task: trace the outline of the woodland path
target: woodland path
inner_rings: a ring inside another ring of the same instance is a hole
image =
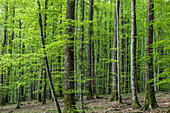
[[[122,98],[123,103],[121,104],[116,103],[118,102],[109,101],[109,99],[110,95],[107,96],[99,99],[85,100],[84,105],[85,103],[86,113],[114,113],[133,112],[140,112],[142,113],[143,111],[140,110],[140,108],[135,108],[131,106],[131,94],[124,94],[122,95],[123,99]],[[55,110],[53,102],[50,100],[46,102],[48,103],[44,105],[43,105],[34,101],[22,103],[21,105],[21,109],[15,109],[16,105],[17,104],[10,104],[6,106],[2,107],[0,107],[0,113],[55,113]],[[170,97],[170,93],[160,92],[158,93],[156,93],[157,102],[159,106],[159,107],[151,111],[144,111],[144,112],[145,113],[166,113],[167,110],[169,105]],[[144,93],[141,93],[138,95],[140,104],[142,105],[144,101]],[[59,99],[60,106],[63,107],[63,100],[61,99]]]

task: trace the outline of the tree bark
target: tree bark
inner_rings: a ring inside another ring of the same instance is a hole
[[[110,73],[112,73],[112,69],[111,56],[111,46],[112,48],[111,44],[112,40],[111,39],[112,35],[111,37],[112,30],[111,26],[112,27],[111,23],[113,22],[111,21],[112,15],[112,9],[110,10],[110,14],[109,27],[109,58],[108,67],[107,80],[107,88],[106,92],[107,94],[111,94],[111,78],[112,74]],[[112,7],[112,0],[110,0],[111,5]]]
[[[75,16],[74,17],[75,11],[75,0],[67,0],[67,4],[66,15],[67,26],[65,31],[66,35],[66,39],[65,54],[65,86],[64,90],[65,88],[64,97],[64,108],[63,112],[66,113],[76,112],[74,111],[75,107],[75,101],[74,84],[74,51],[73,53],[74,47],[74,34],[75,28],[74,30],[74,25],[73,21]]]
[[[148,22],[147,30],[146,47],[146,74],[145,72],[146,78],[146,86],[145,99],[144,104],[142,109],[146,110],[147,109],[153,109],[157,107],[158,107],[155,96],[154,88],[153,84],[154,84],[152,80],[152,82],[148,82],[153,79],[153,53],[152,55],[153,51],[153,47],[151,46],[153,43],[153,25],[152,21],[153,23],[154,9],[154,4],[153,0],[147,0],[147,24]]]
[[[84,25],[81,25],[80,28],[81,33],[80,38],[80,49],[79,54],[80,52],[79,57],[79,89],[80,93],[79,91],[80,103],[80,107],[81,113],[85,113],[84,108],[83,98],[82,87],[82,83],[83,69],[83,51],[84,43],[83,45],[84,35]],[[80,20],[82,24],[84,21],[84,0],[81,0],[81,5],[80,3],[81,7],[81,17]]]
[[[136,70],[137,70],[136,65],[136,41],[137,33],[136,29],[137,31],[136,24],[136,8],[135,10],[136,6],[136,0],[131,0],[131,12],[132,10],[131,15],[131,19],[132,17],[131,23],[132,21],[131,26],[131,84],[132,100],[132,105],[136,107],[139,107],[140,105],[138,101],[137,94],[137,89],[136,85],[137,81],[136,82],[137,78],[136,80],[137,75]]]
[[[75,86],[75,91],[77,91],[77,53],[76,48],[77,42],[77,38],[78,24],[77,26],[78,20],[78,2],[79,1],[75,0],[76,7],[75,8],[75,19],[76,23],[75,30],[74,43],[74,86],[75,84],[74,88]],[[75,93],[75,99],[77,97],[77,93]]]
[[[45,49],[45,45],[43,33],[43,32],[42,17],[40,11],[41,9],[39,0],[37,0],[38,11],[39,21],[40,32],[41,46],[43,50],[44,59],[46,70],[47,75],[49,80],[49,83],[51,90],[55,105],[55,106],[59,113],[61,113],[61,110],[57,99],[54,86],[52,81],[51,74],[49,68],[48,60],[46,54],[45,50],[43,49]]]
[[[89,21],[88,34],[88,39],[87,54],[87,78],[86,85],[87,95],[87,99],[93,98],[92,97],[92,81],[91,83],[92,75],[92,71],[91,73],[92,69],[92,63],[91,60],[92,62],[91,58],[92,59],[91,55],[92,57],[91,53],[91,49],[92,45],[91,47],[92,41],[92,39],[91,38],[93,34],[93,27],[92,29],[93,25],[92,21],[93,19],[93,0],[89,0],[89,19],[90,23]]]
[[[116,0],[115,7],[114,23],[114,35],[113,50],[113,59],[112,66],[113,78],[113,82],[112,95],[110,100],[113,101],[118,101],[118,77],[117,62],[117,40],[118,42],[117,37],[118,30],[117,32],[118,28],[117,30],[118,22],[118,17],[117,19],[118,15],[119,14],[117,14],[119,10],[119,0]]]
[[[6,0],[5,5],[5,16],[4,31],[4,37],[2,45],[1,53],[2,57],[5,53],[5,47],[7,43],[7,26],[8,12],[8,4],[7,0]],[[0,90],[0,105],[5,105],[5,97],[3,93],[4,93],[3,89],[4,90],[3,88],[4,84],[4,74],[5,76],[4,72],[4,68],[2,67],[0,71],[1,71],[0,74],[0,87],[1,85]],[[2,63],[1,65],[3,65]]]
[[[39,78],[40,80],[38,84],[39,87],[38,88],[37,98],[38,102],[42,102],[42,97],[41,96],[42,92],[41,94],[42,85],[42,81],[43,71],[43,66],[42,68],[43,65],[41,63],[40,72]]]

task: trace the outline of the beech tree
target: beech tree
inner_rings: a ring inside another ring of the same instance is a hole
[[[80,27],[81,32],[80,39],[80,49],[79,53],[80,51],[79,58],[79,89],[80,93],[79,91],[80,99],[80,107],[81,113],[84,113],[83,99],[83,95],[82,91],[83,87],[82,88],[83,73],[84,75],[83,70],[83,66],[84,68],[83,63],[83,51],[84,43],[83,45],[84,37],[84,25],[82,24]],[[84,0],[81,0],[81,5],[80,3],[81,7],[81,16],[80,21],[83,23],[84,21]]]
[[[146,74],[145,72],[146,78],[146,86],[145,99],[143,107],[143,109],[152,109],[158,107],[155,96],[154,88],[153,84],[155,83],[151,82],[148,81],[150,81],[154,78],[153,75],[153,47],[151,46],[153,43],[153,23],[154,17],[153,19],[154,15],[154,1],[152,0],[147,0],[147,24],[148,22],[147,30],[146,47]]]
[[[74,25],[73,21],[75,16],[74,14],[75,10],[75,0],[67,0],[66,18],[66,20],[68,23],[65,31],[66,37],[65,55],[65,84],[64,101],[64,108],[63,112],[65,113],[74,112],[75,106],[75,101],[74,84],[74,51],[73,53],[74,47],[74,42],[73,44],[74,38]]]
[[[48,60],[46,54],[45,50],[43,50],[44,58],[43,57],[44,60],[46,71],[48,77],[51,90],[54,101],[56,108],[57,109],[59,113],[61,113],[61,110],[57,99],[54,87],[52,80],[51,75],[49,68]],[[38,11],[39,23],[40,33],[41,45],[42,49],[45,49],[45,45],[43,33],[44,33],[43,30],[42,20],[41,11],[40,13],[41,8],[39,0],[37,0]]]
[[[93,17],[93,0],[89,0],[89,19],[87,19],[91,22],[89,22],[88,33],[88,39],[87,54],[87,77],[86,86],[87,94],[87,98],[90,98],[88,99],[92,98],[93,94],[92,96],[92,83],[91,81],[92,77],[91,79],[92,75],[92,61],[93,57],[91,56],[92,50],[91,52],[92,48],[91,50],[93,43],[92,45],[93,41],[92,38],[91,40],[93,33],[93,21],[92,23]]]
[[[118,72],[117,67],[117,43],[118,39],[117,41],[118,37],[118,26],[117,28],[118,24],[119,19],[118,21],[119,4],[119,0],[116,0],[115,7],[114,23],[114,35],[113,50],[113,59],[112,66],[113,80],[112,94],[111,101],[118,101],[119,97],[118,99],[118,75],[119,77],[117,70]]]
[[[4,36],[2,46],[1,55],[3,56],[5,53],[5,47],[7,44],[7,26],[8,12],[8,1],[6,0],[5,3],[5,21],[4,26],[5,24],[4,29]],[[3,65],[2,68],[0,71],[0,86],[1,86],[0,90],[1,94],[0,95],[0,105],[5,105],[5,94],[3,93],[4,87],[3,89],[4,85],[4,79],[5,77],[4,70],[5,72],[4,67]]]
[[[131,23],[132,21],[131,26],[131,84],[132,100],[132,102],[133,100],[132,105],[135,106],[139,107],[140,105],[138,101],[137,93],[136,84],[137,81],[136,80],[137,75],[136,70],[137,70],[136,65],[136,41],[137,33],[136,29],[137,31],[136,24],[136,0],[131,0],[131,11],[132,9],[131,14],[131,19],[132,17]]]

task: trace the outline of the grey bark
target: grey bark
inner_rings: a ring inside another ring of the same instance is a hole
[[[84,43],[83,45],[84,35],[84,25],[81,25],[80,28],[81,33],[80,38],[80,49],[79,54],[80,52],[79,57],[79,89],[80,93],[79,91],[80,101],[80,107],[81,113],[85,113],[84,108],[83,97],[82,88],[82,84],[83,70],[83,51]],[[80,20],[82,24],[84,21],[84,0],[81,0],[81,5],[80,3],[81,7],[81,17]]]
[[[7,0],[6,0],[5,5],[5,16],[4,31],[4,37],[2,45],[1,53],[2,57],[5,53],[5,47],[7,43],[7,26],[8,12],[8,4]],[[4,92],[2,87],[4,86],[4,74],[5,76],[4,72],[4,68],[2,67],[0,71],[1,71],[0,74],[0,87],[1,85],[0,90],[0,105],[5,105],[5,99]],[[2,63],[1,65],[3,65]]]
[[[88,32],[88,39],[87,54],[87,77],[86,75],[87,79],[86,84],[87,95],[87,99],[93,98],[92,97],[92,84],[91,79],[90,81],[92,74],[91,76],[92,72],[91,74],[92,69],[91,71],[92,65],[91,58],[92,60],[91,53],[91,49],[92,39],[91,38],[93,34],[93,30],[92,26],[93,28],[93,23],[91,22],[93,20],[93,0],[89,0],[89,19],[87,20],[91,21],[89,23]]]
[[[146,47],[146,68],[145,66],[146,74],[145,72],[146,78],[146,86],[145,99],[144,104],[142,109],[146,110],[147,109],[153,109],[157,107],[158,106],[156,101],[154,89],[153,82],[149,82],[148,84],[148,81],[152,80],[154,78],[153,75],[153,47],[150,46],[153,44],[153,23],[150,23],[154,21],[154,17],[153,19],[154,13],[154,4],[153,0],[147,0],[147,24],[148,22],[147,30]]]
[[[77,54],[76,49],[77,41],[77,37],[78,25],[77,27],[78,19],[78,0],[75,0],[75,6],[76,4],[75,11],[75,19],[76,23],[75,30],[74,43],[74,86],[75,84],[74,88],[75,86],[75,91],[77,91]],[[77,93],[75,93],[75,99],[77,97]]]
[[[75,33],[74,25],[73,21],[75,16],[75,0],[67,0],[67,4],[66,15],[67,26],[65,31],[66,37],[65,56],[65,86],[64,90],[65,88],[64,97],[64,108],[63,112],[65,113],[74,112],[75,106],[75,100],[74,83],[74,51],[73,53],[74,47],[74,31]]]
[[[118,39],[117,41],[118,31],[117,32],[118,28],[118,17],[117,19],[118,15],[118,13],[117,15],[119,8],[119,0],[116,0],[115,7],[114,23],[114,33],[113,48],[113,60],[112,65],[113,79],[113,85],[112,92],[111,101],[118,101],[118,74],[117,70],[118,72],[117,67],[117,43]]]
[[[132,21],[131,26],[131,84],[132,100],[132,105],[137,107],[141,106],[140,105],[138,101],[137,94],[137,89],[136,85],[137,81],[136,82],[137,78],[136,80],[137,75],[136,70],[137,70],[136,65],[136,41],[137,33],[136,29],[137,31],[136,24],[136,8],[135,10],[136,6],[136,0],[131,0],[131,12],[132,10],[131,15],[131,19],[132,17],[131,23]]]
[[[112,69],[111,56],[111,40],[112,42],[111,38],[112,36],[111,35],[112,31],[111,27],[112,27],[111,23],[113,22],[111,21],[112,15],[112,9],[110,10],[110,14],[109,27],[109,58],[108,67],[107,80],[107,88],[106,92],[107,94],[111,94],[111,74],[112,76],[111,72],[112,74]],[[111,6],[112,4],[112,0],[110,0]]]

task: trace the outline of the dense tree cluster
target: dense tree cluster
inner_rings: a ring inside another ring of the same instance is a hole
[[[137,93],[141,92],[145,92],[145,99],[142,109],[146,110],[158,107],[155,95],[155,91],[170,91],[170,56],[169,51],[170,47],[169,14],[170,9],[169,0],[95,0],[20,0],[0,0],[0,87],[0,105],[4,105],[8,103],[17,103],[16,109],[20,109],[20,101],[26,101],[37,100],[46,105],[46,99],[53,99],[59,113],[63,112],[62,111],[57,99],[64,97],[64,106],[63,113],[75,112],[79,110],[83,113],[85,112],[83,105],[83,97],[86,96],[88,100],[100,95],[111,94],[111,101],[117,101],[122,104],[121,94],[126,93],[132,93],[132,106],[142,107],[138,101]],[[76,106],[77,98],[81,104]]]

